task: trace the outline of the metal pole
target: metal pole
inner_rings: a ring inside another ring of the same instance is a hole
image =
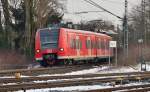
[[[116,50],[116,67],[118,64],[117,55],[118,57],[117,52],[117,47],[115,48]]]
[[[109,47],[109,67],[110,65],[110,45]]]
[[[127,18],[128,9],[127,11],[128,6],[128,2],[129,1],[125,0],[125,20],[126,18],[125,22],[126,20],[125,24],[126,36],[126,53],[128,59],[128,20],[127,22],[128,16]]]
[[[147,39],[146,34],[147,34],[146,29],[146,25],[145,12],[145,0],[142,0],[141,4],[142,10],[142,19],[143,29],[143,33],[142,31],[143,36],[141,38],[143,37],[144,41],[144,44],[146,44],[146,37]]]
[[[127,7],[128,9],[128,4],[127,0],[125,0],[125,12],[123,24],[124,38],[124,51],[125,59],[124,59],[125,61],[128,57],[128,34],[129,36],[128,31],[128,19],[127,14],[128,12]]]

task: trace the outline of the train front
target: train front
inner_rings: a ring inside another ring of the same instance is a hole
[[[35,43],[35,57],[36,61],[38,61],[39,62],[41,66],[45,66],[45,67],[49,65],[53,65],[55,62],[57,58],[57,54],[58,42],[59,33],[59,29],[55,28],[51,29],[53,28],[49,29],[51,28],[48,28],[44,29],[40,29],[36,32]]]

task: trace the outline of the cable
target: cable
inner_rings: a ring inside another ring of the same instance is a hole
[[[91,0],[83,0],[90,4],[94,6],[107,12],[116,17],[120,19],[124,19],[115,14],[107,10],[93,1]]]
[[[79,12],[75,12],[75,14],[89,13],[92,12],[92,13],[95,12],[105,12],[103,11],[83,11]]]
[[[100,1],[104,1],[116,4],[124,4],[124,2],[120,2],[108,0],[102,0]],[[134,6],[138,5],[130,2],[129,2],[127,3],[133,6]]]
[[[125,4],[122,2],[112,1],[108,0],[101,0],[104,1],[116,4]]]

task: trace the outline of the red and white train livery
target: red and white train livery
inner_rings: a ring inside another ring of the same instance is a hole
[[[112,57],[113,55],[113,50],[111,49],[109,49],[109,41],[113,40],[112,39],[111,37],[105,34],[98,33],[87,31],[71,29],[63,28],[43,28],[45,29],[41,29],[37,30],[35,40],[35,59],[43,66],[47,66],[50,64],[58,63],[63,62],[76,61],[77,63],[77,60],[83,60],[85,61],[91,59],[95,60],[105,58]]]

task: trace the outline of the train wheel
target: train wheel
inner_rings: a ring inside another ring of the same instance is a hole
[[[72,61],[73,65],[77,65],[78,63],[78,62],[74,60]]]
[[[61,61],[57,63],[60,65],[64,65],[64,60]]]
[[[87,60],[83,60],[83,61],[84,64],[88,64],[90,62]]]
[[[68,60],[64,60],[64,65],[67,65],[68,64]]]
[[[48,63],[43,61],[41,61],[39,62],[41,66],[46,67],[48,66]]]
[[[73,64],[73,60],[69,59],[65,60],[64,61],[64,65],[72,65]]]
[[[47,64],[50,65],[50,66],[55,64],[55,63],[54,59],[53,61],[46,60]]]
[[[96,63],[99,61],[98,58],[95,58],[94,61]]]
[[[73,60],[67,60],[69,61],[69,65],[72,65],[73,64]]]

